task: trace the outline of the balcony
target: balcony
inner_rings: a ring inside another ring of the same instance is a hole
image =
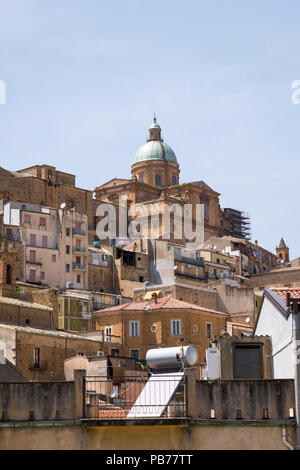
[[[81,314],[80,314],[82,319],[85,319],[90,320],[92,317],[91,313],[85,312],[81,312]]]
[[[84,265],[73,262],[73,269],[76,270],[86,270],[86,265]]]
[[[74,246],[73,248],[73,252],[76,253],[86,253],[86,248],[82,247],[78,247]]]
[[[42,266],[42,264],[43,264],[41,260],[40,261],[35,259],[34,261],[34,259],[26,258],[26,263],[28,264]]]
[[[82,230],[77,228],[73,228],[72,230],[72,234],[74,235],[81,236],[85,237],[86,236],[86,232]]]
[[[198,266],[204,266],[204,262],[203,258],[194,258],[184,257],[179,255],[175,255],[174,260],[180,262],[187,264]]]

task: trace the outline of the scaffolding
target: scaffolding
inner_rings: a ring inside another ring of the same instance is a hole
[[[229,234],[234,237],[247,239],[249,242],[251,239],[251,224],[250,217],[247,213],[230,208],[224,208],[224,215],[228,222],[228,226]]]

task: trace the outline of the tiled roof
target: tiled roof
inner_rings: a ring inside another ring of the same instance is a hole
[[[155,301],[133,302],[104,309],[94,312],[95,313],[103,313],[123,311],[137,311],[169,309],[176,309],[195,310],[205,312],[213,313],[221,315],[228,316],[226,313],[202,307],[179,300],[176,299],[170,296],[165,297],[157,299],[157,304]]]
[[[79,334],[73,333],[63,330],[48,329],[36,328],[11,324],[0,322],[0,330],[4,329],[16,331],[20,331],[26,333],[42,335],[48,336],[52,336],[66,338],[84,340],[96,342],[98,343],[102,341],[94,337],[86,336],[82,336]]]
[[[17,299],[13,298],[3,297],[0,296],[0,304],[8,304],[22,307],[26,307],[36,309],[50,311],[54,310],[53,309],[44,305],[43,305],[33,302],[22,300]]]
[[[289,293],[290,293],[291,298],[300,298],[300,288],[271,288],[272,291],[285,303],[286,303],[286,294]]]

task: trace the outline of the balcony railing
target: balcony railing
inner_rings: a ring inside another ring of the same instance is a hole
[[[86,265],[80,264],[74,262],[73,265],[73,269],[78,270],[86,270]]]
[[[129,414],[137,418],[141,416],[151,417],[153,414],[158,417],[168,418],[173,417],[186,417],[186,396],[185,389],[186,385],[184,377],[180,382],[177,377],[169,375],[164,378],[151,377],[151,386],[148,385],[149,377],[144,374],[137,376],[103,377],[93,377],[89,376],[85,377],[85,418],[112,419],[126,419]],[[174,393],[168,393],[169,390],[174,390]],[[145,387],[147,388],[142,395],[142,393]]]
[[[26,263],[29,264],[42,266],[42,264],[43,264],[41,260],[26,258]]]
[[[73,252],[86,253],[86,248],[82,247],[78,247],[74,246],[73,248]]]
[[[75,235],[86,236],[86,232],[80,229],[74,228],[72,230],[72,234]]]
[[[175,255],[174,260],[180,262],[187,264],[199,266],[204,266],[204,262],[203,258],[194,258],[184,257],[179,255]]]

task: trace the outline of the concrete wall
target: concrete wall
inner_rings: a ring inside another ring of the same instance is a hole
[[[211,410],[215,410],[215,418],[218,420],[237,420],[237,410],[241,410],[241,418],[244,420],[262,420],[264,415],[264,409],[268,409],[268,416],[270,420],[289,419],[289,409],[295,407],[294,384],[294,380],[234,380],[230,381],[223,380],[219,381],[196,381],[195,400],[194,417],[202,419],[210,419],[211,414]]]
[[[56,420],[56,411],[59,411],[61,419],[74,419],[74,414],[75,392],[74,382],[56,383],[27,383],[0,383],[0,416],[3,420],[3,413],[6,413],[5,420],[26,421],[30,419],[29,414],[30,410],[34,411],[34,419],[43,421]]]
[[[83,393],[84,389],[83,378],[85,375],[85,371],[80,370],[74,372],[74,381],[70,382],[57,382],[53,383],[47,382],[0,383],[0,419],[2,423],[12,421],[16,422],[25,421],[43,421],[66,420],[79,419],[83,417],[84,396]]]
[[[97,426],[84,427],[78,423],[58,423],[44,424],[23,424],[16,425],[0,424],[0,450],[112,450],[112,455],[115,450],[174,450],[176,454],[180,450],[288,450],[281,437],[282,428],[280,424],[273,425],[265,423],[247,424],[204,424],[196,423],[188,425],[141,425],[132,425],[121,423],[110,425],[106,422],[102,423]],[[287,425],[287,439],[293,446],[295,441],[294,434],[294,425]]]

